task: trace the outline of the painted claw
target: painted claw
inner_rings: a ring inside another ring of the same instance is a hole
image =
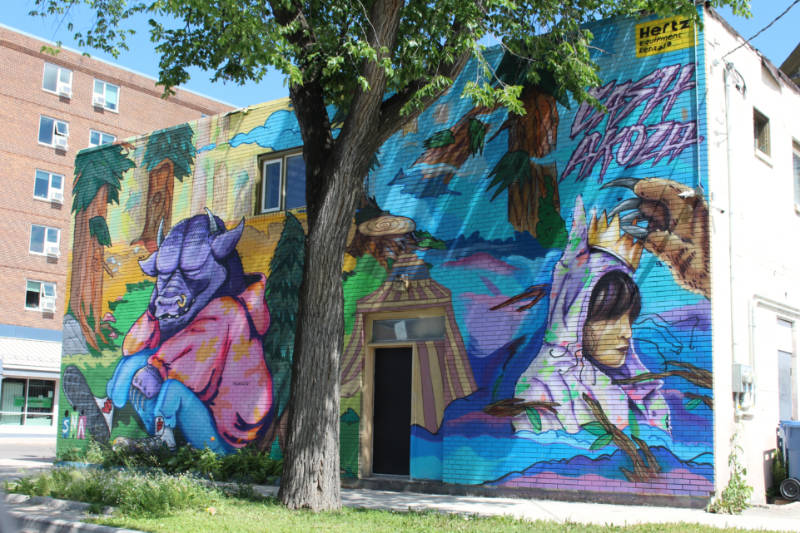
[[[641,212],[637,210],[631,212],[624,215],[620,216],[620,223],[624,225],[637,225],[634,223],[638,220],[643,220],[643,216]]]
[[[624,177],[612,180],[602,185],[599,189],[605,189],[611,187],[624,187],[633,190],[635,186],[640,180],[639,178],[628,178]]]
[[[608,215],[609,220],[619,213],[625,211],[633,209],[637,210],[641,204],[642,200],[638,198],[631,198],[624,200],[614,207]]]
[[[628,224],[623,224],[619,227],[623,232],[628,234],[637,239],[645,239],[648,233],[648,230],[639,226]]]

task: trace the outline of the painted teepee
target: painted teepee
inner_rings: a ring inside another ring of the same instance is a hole
[[[358,300],[353,331],[344,353],[341,368],[342,396],[352,396],[361,390],[366,346],[365,316],[371,313],[397,312],[399,316],[407,317],[415,311],[433,308],[443,309],[445,323],[445,332],[443,338],[434,340],[410,340],[404,344],[414,346],[413,381],[412,390],[420,391],[421,396],[412,400],[412,423],[423,427],[431,433],[436,433],[441,425],[445,408],[456,399],[470,395],[477,388],[461,335],[454,315],[450,290],[431,278],[427,266],[413,251],[400,255],[394,263],[386,281],[374,292]]]

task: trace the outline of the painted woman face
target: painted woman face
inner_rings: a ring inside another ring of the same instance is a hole
[[[617,318],[589,321],[584,324],[583,333],[583,352],[602,365],[613,368],[619,368],[624,364],[630,345],[630,340],[632,335],[631,318],[629,314],[624,314]]]

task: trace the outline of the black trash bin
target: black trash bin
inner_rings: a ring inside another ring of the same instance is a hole
[[[783,449],[783,456],[787,466],[787,477],[781,484],[779,488],[781,494],[785,499],[794,501],[800,499],[800,421],[781,421],[780,426],[781,438]]]

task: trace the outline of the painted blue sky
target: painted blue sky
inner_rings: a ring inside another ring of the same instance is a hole
[[[211,82],[208,74],[195,68],[191,73],[192,77],[186,88],[239,107],[250,105],[286,96],[288,92],[279,73],[272,73],[259,83],[249,83],[242,86],[230,83]],[[0,15],[0,23],[50,41],[62,41],[63,45],[74,49],[78,49],[66,28],[66,21],[53,18],[45,20],[36,19],[27,15],[33,5],[33,0],[6,0]],[[800,6],[797,6],[752,43],[777,65],[781,64],[798,43],[797,29],[800,25]],[[138,33],[133,39],[130,51],[122,53],[118,60],[94,50],[83,50],[96,57],[107,60],[155,78],[158,71],[158,58],[148,38],[146,18],[142,17],[134,26]],[[790,4],[790,0],[751,0],[753,18],[747,19],[733,16],[729,9],[720,10],[722,14],[745,38],[749,38],[779,14]],[[92,20],[88,12],[77,11],[71,19],[77,28],[84,27]]]

